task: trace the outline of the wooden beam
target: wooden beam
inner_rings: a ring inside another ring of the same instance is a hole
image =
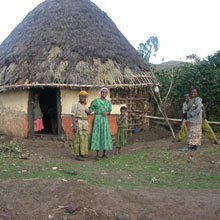
[[[152,83],[130,84],[123,84],[101,85],[88,85],[70,84],[52,84],[47,83],[49,84],[30,84],[12,85],[0,86],[0,91],[1,89],[3,93],[5,90],[12,89],[25,89],[36,88],[47,87],[51,87],[60,88],[58,87],[65,88],[99,88],[103,87],[114,88],[122,87],[120,88],[127,87],[138,87],[142,86],[157,85]]]

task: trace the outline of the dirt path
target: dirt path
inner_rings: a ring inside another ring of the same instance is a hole
[[[118,219],[141,220],[216,220],[220,220],[220,190],[209,190],[205,189],[191,190],[168,189],[142,190],[129,190],[98,187],[83,182],[79,182],[75,180],[71,180],[65,183],[59,180],[6,180],[0,182],[1,187],[0,192],[0,202],[1,212],[9,215],[14,220],[24,220],[37,219],[44,220],[48,219],[48,215],[52,216],[57,220],[63,220],[67,217],[72,220],[97,219]],[[78,209],[72,214],[68,214],[65,209],[59,209],[58,206],[67,206],[70,205]],[[114,216],[122,216],[117,218]]]
[[[48,219],[61,220],[139,220],[220,220],[220,189],[182,189],[158,188],[146,190],[147,189],[127,189],[106,187],[93,185],[85,181],[78,179],[70,179],[66,182],[56,179],[8,179],[6,180],[0,180],[0,220],[44,220]],[[67,143],[57,141],[39,140],[21,140],[25,147],[25,151],[30,154],[31,160],[33,164],[42,163],[48,159],[52,161],[70,162],[73,161],[73,157]],[[170,134],[163,130],[153,130],[144,136],[140,134],[130,137],[129,142],[129,146],[122,151],[131,154],[140,150],[148,152],[149,157],[153,157],[151,150],[156,148],[176,149],[183,144],[171,143],[171,138],[166,138]],[[206,151],[201,151],[200,153],[191,155],[199,160],[200,166],[203,166],[203,161],[208,160],[219,160],[217,154],[210,154],[212,158],[207,158]],[[93,153],[85,164],[88,166],[94,164]],[[210,173],[214,166],[216,171],[219,167],[218,165],[210,164]],[[73,210],[71,214],[63,207],[71,206]],[[190,161],[190,155],[184,156],[187,154],[181,154],[185,158]],[[39,155],[45,157],[39,162]],[[180,155],[177,153],[176,161]],[[164,139],[159,139],[161,134]],[[76,161],[73,163],[82,163]]]

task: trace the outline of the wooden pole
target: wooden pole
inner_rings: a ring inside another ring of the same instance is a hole
[[[164,117],[152,116],[146,115],[143,117],[157,120],[166,120],[166,118]],[[182,121],[182,119],[168,118],[169,121],[180,122]],[[208,121],[209,124],[213,124],[220,125],[220,122]]]

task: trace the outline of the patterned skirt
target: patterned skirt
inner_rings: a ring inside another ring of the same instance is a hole
[[[189,123],[187,134],[187,140],[189,145],[191,145],[196,146],[201,145],[202,133],[202,127],[201,123]]]

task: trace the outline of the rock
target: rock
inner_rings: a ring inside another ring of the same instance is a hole
[[[76,212],[78,209],[79,208],[73,205],[69,205],[71,206],[66,207],[66,211],[71,214],[72,213]]]

